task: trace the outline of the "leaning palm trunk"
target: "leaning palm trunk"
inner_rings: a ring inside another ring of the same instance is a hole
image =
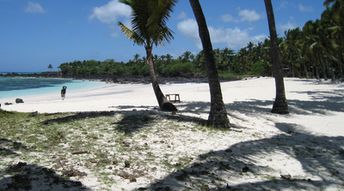
[[[209,33],[204,15],[198,0],[189,0],[191,6],[198,24],[199,30],[199,34],[202,42],[205,60],[207,67],[208,80],[209,84],[211,100],[211,106],[209,115],[208,120],[208,125],[216,127],[225,128],[229,128],[229,121],[227,116],[227,112],[223,101],[221,87],[219,82],[217,69],[215,63],[214,55],[211,42]]]
[[[172,31],[166,26],[166,22],[170,14],[175,3],[175,0],[121,0],[119,1],[131,7],[132,11],[132,21],[131,19],[132,28],[129,28],[120,22],[118,24],[125,35],[136,44],[145,46],[147,59],[146,61],[149,67],[149,71],[152,84],[154,92],[156,96],[160,109],[164,111],[170,111],[174,112],[177,111],[176,107],[166,99],[159,86],[158,79],[156,73],[155,65],[153,59],[152,49],[153,45],[160,45],[164,42],[173,39]]]
[[[277,42],[277,36],[274,17],[273,9],[272,7],[271,0],[264,0],[268,19],[270,35],[270,42],[271,40],[270,47],[270,51],[272,63],[273,75],[275,79],[276,93],[276,97],[273,106],[271,113],[285,114],[289,113],[288,108],[287,100],[286,99],[284,83],[282,70],[280,60]]]
[[[162,92],[160,88],[157,76],[155,70],[155,64],[153,60],[152,48],[148,47],[145,47],[146,51],[146,55],[147,59],[146,61],[149,67],[149,72],[152,85],[155,95],[159,105],[160,109],[166,111],[170,111],[169,109],[165,108],[167,106],[163,105],[169,102],[168,101]]]

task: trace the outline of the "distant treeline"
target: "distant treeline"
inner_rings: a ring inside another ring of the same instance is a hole
[[[19,77],[17,76],[24,77],[35,77],[52,78],[57,78],[62,77],[61,72],[59,71],[51,71],[47,72],[24,72],[26,73],[20,72],[6,72],[0,73],[0,77]]]
[[[110,78],[133,77],[149,77],[148,65],[145,62],[145,57],[141,57],[137,54],[127,62],[117,62],[113,60],[97,61],[93,60],[77,61],[64,63],[59,66],[63,77],[93,78]],[[174,77],[191,78],[202,78],[206,77],[206,73],[202,59],[202,52],[195,55],[188,51],[186,51],[180,56],[174,58],[169,54],[159,56],[155,55],[154,58],[159,76],[162,77],[169,77],[176,78]],[[238,79],[238,73],[233,72],[231,63],[235,56],[234,52],[229,49],[217,49],[215,50],[221,78],[229,80]],[[260,75],[255,73],[251,75]]]
[[[344,47],[344,0],[339,0],[335,1],[329,1],[319,20],[309,21],[301,28],[297,28],[286,31],[284,38],[278,38],[284,75],[288,77],[319,78],[343,79]],[[227,48],[214,50],[216,61],[220,76],[220,78],[228,80],[237,79],[243,76],[272,76],[271,66],[269,53],[270,45],[270,40],[266,38],[263,42],[255,43],[250,42],[244,47],[237,51],[232,50]],[[136,78],[149,77],[148,67],[145,63],[145,58],[137,54],[127,62],[119,62],[112,60],[98,61],[94,60],[76,61],[64,63],[59,66],[61,72],[41,73],[47,76],[57,76],[77,78],[92,78],[105,79],[128,78],[132,77]],[[160,77],[204,78],[206,74],[203,62],[202,50],[196,54],[186,51],[181,56],[174,57],[169,54],[154,57],[156,64],[158,73]]]

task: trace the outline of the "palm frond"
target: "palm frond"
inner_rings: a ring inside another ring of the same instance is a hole
[[[128,38],[133,41],[135,41],[133,42],[139,45],[143,45],[145,44],[145,40],[138,34],[134,31],[130,29],[122,23],[120,22],[118,22],[118,24],[121,30],[127,37]]]
[[[132,30],[124,26],[119,24],[122,30],[126,35],[130,39],[137,43],[143,44],[143,42],[148,46],[154,45],[159,45],[166,41],[169,42],[173,37],[173,32],[167,26],[167,19],[169,18],[173,8],[177,0],[120,0],[120,2],[125,4],[131,7],[132,11],[131,20]]]
[[[173,33],[168,27],[164,27],[159,29],[160,32],[154,37],[155,41],[154,42],[156,46],[163,44],[164,41],[168,42],[173,39]]]

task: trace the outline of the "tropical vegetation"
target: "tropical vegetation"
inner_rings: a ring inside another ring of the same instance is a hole
[[[344,25],[344,0],[337,0],[335,1],[327,1],[325,9],[320,18],[316,20],[308,21],[303,27],[286,30],[284,36],[277,39],[280,50],[281,60],[284,76],[290,77],[331,79],[336,80],[344,78],[343,68],[344,58],[344,31],[343,33]],[[270,40],[266,39],[261,42],[250,42],[244,47],[236,51],[228,48],[220,49],[214,49],[215,60],[219,73],[220,78],[235,79],[239,76],[245,75],[256,76],[272,76],[272,69],[269,52],[270,46]],[[112,78],[130,76],[140,77],[149,75],[148,65],[144,63],[145,58],[137,54],[127,62],[120,62],[112,60],[98,61],[94,60],[74,61],[61,64],[60,67],[63,76],[69,77],[92,78],[101,78],[105,77]],[[206,76],[206,71],[204,66],[203,51],[196,53],[187,51],[179,55],[154,55],[157,72],[161,77],[188,77],[193,78]]]

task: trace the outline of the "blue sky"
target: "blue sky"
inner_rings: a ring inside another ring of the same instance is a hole
[[[30,1],[22,0],[0,0],[0,71],[5,72],[13,71],[22,72],[42,71],[47,70],[47,66],[51,64],[55,67],[64,62],[76,60],[96,59],[97,60],[114,59],[118,61],[128,61],[136,52],[144,57],[144,48],[135,45],[123,36],[116,25],[118,21],[129,23],[130,15],[130,9],[114,0],[34,0]],[[263,0],[200,0],[208,25],[211,35],[214,48],[222,48],[227,47],[236,50],[244,46],[250,41],[257,41],[268,36],[268,32],[265,9]],[[197,26],[188,0],[179,0],[168,23],[174,34],[174,41],[154,49],[154,53],[159,55],[168,53],[176,57],[187,50],[196,53],[200,50],[200,44],[197,32]],[[324,9],[322,0],[273,0],[277,28],[280,36],[287,29],[302,26],[307,20],[319,18],[321,13]]]

